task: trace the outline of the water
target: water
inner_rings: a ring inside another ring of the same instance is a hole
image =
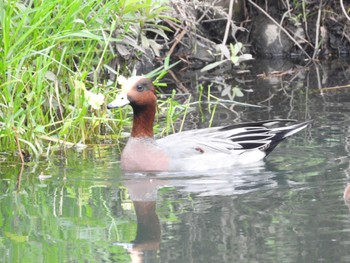
[[[323,88],[349,84],[348,63],[341,61],[304,70],[296,70],[290,75],[265,79],[259,78],[244,85],[245,92],[251,91],[240,101],[265,106],[261,108],[235,107],[234,112],[219,106],[214,124],[228,124],[232,119],[249,120],[276,118],[314,119],[312,127],[282,143],[264,162],[245,168],[203,173],[123,174],[118,167],[119,151],[111,146],[91,147],[83,151],[68,151],[57,155],[48,161],[27,164],[25,168],[13,163],[3,163],[0,167],[0,254],[3,262],[264,262],[350,262],[350,209],[342,196],[349,181],[349,151],[350,103],[349,88],[341,87],[330,89]],[[267,70],[271,66],[259,62],[250,70],[253,76]],[[286,62],[276,63],[272,65],[278,69],[290,68]]]

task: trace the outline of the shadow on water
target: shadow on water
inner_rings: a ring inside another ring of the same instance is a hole
[[[0,252],[5,262],[239,262],[349,262],[350,227],[349,194],[349,144],[350,110],[349,81],[349,65],[345,60],[306,68],[299,68],[285,61],[267,63],[256,60],[249,72],[231,81],[230,85],[239,85],[245,96],[236,100],[262,106],[257,108],[230,105],[222,103],[218,108],[212,125],[226,125],[232,120],[243,121],[277,118],[314,119],[312,127],[281,143],[265,161],[252,166],[202,173],[123,174],[118,166],[119,152],[112,146],[92,147],[83,151],[68,151],[66,156],[57,156],[45,162],[31,163],[23,167],[10,163],[0,166]],[[207,125],[210,118],[205,115],[203,123],[198,121],[197,110],[189,115],[198,127]],[[218,85],[211,90],[212,94],[223,95],[223,88]],[[194,75],[198,80],[204,77]]]

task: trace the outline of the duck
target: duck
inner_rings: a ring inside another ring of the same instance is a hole
[[[118,108],[130,105],[133,111],[133,122],[130,136],[121,154],[120,165],[122,170],[128,172],[157,172],[180,171],[200,171],[248,165],[262,160],[271,153],[280,142],[307,127],[311,121],[298,122],[290,119],[276,119],[227,125],[223,126],[183,131],[157,139],[154,136],[153,128],[157,105],[156,90],[151,79],[144,76],[134,76],[129,78],[123,83],[121,93],[111,102],[106,105],[108,109]]]

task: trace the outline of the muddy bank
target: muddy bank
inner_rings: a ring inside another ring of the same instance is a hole
[[[170,28],[174,32],[168,33],[169,40],[161,39],[157,42],[163,46],[161,56],[171,55],[172,59],[183,61],[183,67],[197,69],[224,58],[226,54],[221,46],[239,42],[244,43],[244,52],[252,54],[254,58],[271,58],[318,59],[331,59],[337,57],[350,57],[350,19],[345,10],[350,9],[350,4],[342,1],[300,1],[296,3],[287,0],[261,1],[242,0],[236,1],[227,0],[205,1],[172,0],[169,16],[176,18],[178,22],[167,19],[163,20],[164,25]],[[154,65],[158,57],[153,53],[148,51],[142,60],[142,67]]]
[[[173,29],[180,33],[184,30],[189,31],[182,39],[197,37],[196,42],[209,46],[203,39],[216,44],[227,44],[238,41],[244,43],[248,51],[259,57],[299,57],[325,58],[350,55],[350,19],[346,12],[350,8],[350,4],[339,1],[299,1],[300,3],[294,4],[295,1],[253,1],[249,0],[231,1],[208,1],[184,1],[175,0],[171,2],[174,9],[173,15],[183,22]],[[174,37],[176,38],[180,35],[175,33]]]
[[[293,64],[304,66],[311,61],[330,60],[338,58],[350,58],[350,17],[346,12],[350,7],[350,2],[321,0],[303,1],[273,0],[269,1],[261,0],[257,1],[247,0],[194,0],[171,0],[165,13],[158,21],[159,25],[171,29],[159,35],[155,30],[141,31],[134,41],[141,47],[138,51],[126,43],[128,54],[124,55],[117,51],[116,56],[108,65],[115,70],[122,67],[135,70],[137,74],[145,74],[164,64],[164,59],[170,55],[171,63],[180,62],[175,70],[176,74],[169,70],[171,84],[175,85],[180,92],[187,92],[187,86],[193,70],[201,70],[209,66],[210,68],[203,72],[203,78],[211,81],[219,76],[225,80],[233,77],[244,78],[250,72],[250,66],[236,61],[243,57],[250,56],[254,59],[277,59],[293,60]],[[116,75],[108,70],[106,78],[115,81]],[[235,43],[242,43],[243,47],[235,51]]]

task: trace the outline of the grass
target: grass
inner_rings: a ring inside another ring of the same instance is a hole
[[[123,137],[122,126],[131,125],[131,118],[124,109],[112,112],[106,110],[106,103],[114,98],[117,91],[115,79],[120,75],[132,75],[134,62],[147,49],[151,49],[156,55],[160,52],[156,37],[166,43],[168,29],[160,23],[162,19],[175,20],[165,15],[167,10],[167,0],[121,0],[117,1],[107,0],[103,1],[91,0],[57,0],[47,1],[35,0],[27,1],[13,0],[0,1],[0,146],[0,154],[17,152],[23,160],[23,153],[28,152],[28,156],[38,158],[43,155],[50,156],[50,151],[60,145],[67,147],[83,147],[87,144],[109,141]],[[159,100],[161,120],[165,120],[165,125],[155,126],[157,134],[164,135],[183,129],[185,117],[193,109],[190,96],[184,104],[174,101],[174,92],[169,99]],[[155,85],[161,86],[160,80],[174,64],[170,65],[168,56],[163,66],[146,75],[155,78]],[[211,96],[209,87],[208,103],[221,103],[218,99]],[[215,104],[211,111],[210,125],[212,123],[216,109]],[[232,57],[237,57],[237,51],[232,50]],[[200,102],[202,97],[203,87],[200,91]],[[166,107],[167,113],[163,114]]]
[[[137,57],[147,48],[152,48],[157,52],[154,40],[147,38],[147,32],[155,33],[166,39],[165,31],[168,29],[159,24],[159,19],[163,18],[163,12],[166,8],[163,1],[137,0],[103,1],[89,0],[15,1],[5,0],[0,3],[0,33],[1,37],[0,56],[0,135],[1,152],[13,152],[17,149],[28,149],[30,153],[37,157],[43,153],[48,145],[65,142],[80,143],[89,143],[103,134],[101,128],[106,126],[118,133],[126,115],[122,113],[110,116],[104,105],[108,98],[114,95],[116,83],[109,81],[111,74],[129,74],[131,63],[120,64],[116,70],[109,65],[115,59],[132,59]]]

